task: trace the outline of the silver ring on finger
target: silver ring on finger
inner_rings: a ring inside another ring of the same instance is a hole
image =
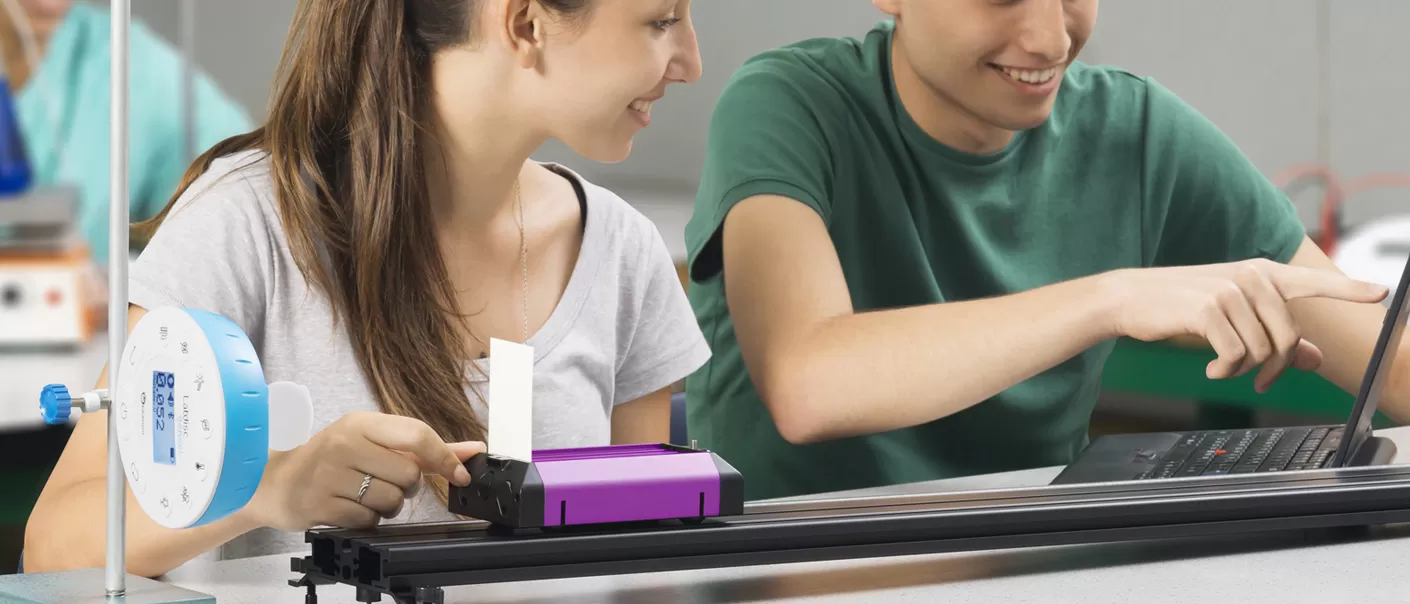
[[[369,489],[373,477],[369,474],[364,474],[364,477],[361,483],[356,500],[359,505]]]

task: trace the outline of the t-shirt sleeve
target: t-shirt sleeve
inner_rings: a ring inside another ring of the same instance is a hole
[[[176,204],[132,265],[129,276],[129,298],[131,303],[149,309],[164,306],[195,308],[222,315],[238,324],[259,347],[270,289],[273,262],[271,232],[252,187],[237,175],[225,174],[219,183],[210,187],[208,177],[197,180]]]
[[[692,218],[687,227],[686,240],[693,276],[697,281],[717,273],[721,267],[718,246],[710,245],[731,208],[742,200],[759,195],[775,195],[794,199],[817,211],[825,222],[830,222],[833,167],[829,125],[830,101],[838,94],[801,59],[782,49],[751,60],[736,72],[715,105],[708,131],[706,154]]]
[[[1212,264],[1258,258],[1266,258],[1285,263],[1291,259],[1305,238],[1305,228],[1289,198],[1263,175],[1224,133],[1197,111],[1166,88],[1147,78],[1145,82],[1146,102],[1143,149],[1143,185],[1147,257],[1157,266]]]
[[[668,250],[660,235],[648,222],[643,234],[646,238],[636,271],[635,295],[628,298],[632,303],[628,310],[629,316],[619,322],[622,346],[616,376],[614,406],[629,402],[667,387],[683,379],[702,366],[710,357],[710,350],[697,323]]]

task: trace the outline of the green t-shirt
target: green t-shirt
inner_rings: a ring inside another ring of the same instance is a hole
[[[721,96],[709,127],[707,156],[693,216],[686,230],[691,276],[690,297],[714,358],[686,381],[690,438],[720,454],[744,474],[747,499],[815,493],[1068,463],[1088,442],[1088,425],[1112,342],[1104,343],[969,409],[927,424],[880,434],[795,446],[782,439],[751,381],[739,349],[725,299],[718,232],[728,210],[741,200],[766,193],[794,198],[815,210],[827,224],[857,312],[1006,295],[1113,269],[1214,263],[1262,256],[1287,263],[1304,238],[1304,229],[1288,199],[1258,171],[1214,125],[1157,83],[1115,68],[1073,64],[1067,73],[1050,119],[1036,129],[1019,133],[1007,148],[983,157],[956,151],[929,137],[901,107],[890,74],[891,23],[878,24],[864,39],[813,39],[764,53],[739,68]],[[1012,321],[1040,321],[1043,317],[1013,317]]]

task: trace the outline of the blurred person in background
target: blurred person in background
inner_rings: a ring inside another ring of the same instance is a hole
[[[79,189],[76,229],[99,267],[107,265],[110,174],[110,14],[107,8],[70,0],[0,0],[0,50],[35,186],[62,184]],[[206,73],[195,72],[195,127],[197,149],[187,150],[182,103],[182,57],[179,50],[135,19],[130,28],[130,214],[133,222],[152,218],[168,201],[193,156],[222,139],[253,129],[247,111],[217,86]],[[33,32],[31,48],[26,31]]]

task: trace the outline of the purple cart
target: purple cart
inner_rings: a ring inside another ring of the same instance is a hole
[[[450,486],[449,508],[450,512],[513,528],[530,528],[660,520],[677,520],[692,523],[711,517],[743,514],[743,477],[714,452],[667,444],[649,444],[534,451],[532,463],[480,454],[465,462],[473,480],[468,487]]]

